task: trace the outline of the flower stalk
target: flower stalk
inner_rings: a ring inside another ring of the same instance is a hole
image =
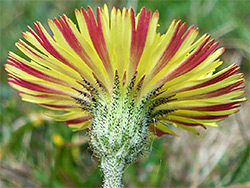
[[[123,182],[123,177],[125,165],[125,161],[122,159],[120,159],[113,155],[108,155],[107,157],[103,156],[101,159],[101,169],[103,173],[103,179],[104,177],[103,184],[103,188],[120,188],[124,187]]]

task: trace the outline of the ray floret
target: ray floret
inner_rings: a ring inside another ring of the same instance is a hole
[[[225,48],[216,49],[219,45],[206,34],[197,40],[198,29],[192,26],[187,29],[186,23],[174,20],[165,34],[161,35],[156,31],[159,13],[143,8],[136,17],[133,9],[125,9],[121,10],[113,8],[109,19],[108,7],[98,8],[96,19],[91,8],[78,10],[75,11],[79,29],[66,15],[48,21],[52,34],[51,36],[39,22],[34,23],[35,32],[30,26],[23,36],[28,42],[20,40],[16,45],[30,60],[25,59],[15,54],[10,51],[6,69],[10,76],[9,84],[20,92],[20,96],[26,101],[35,103],[50,109],[69,111],[73,114],[66,122],[77,122],[72,119],[75,115],[79,122],[79,127],[74,125],[75,131],[92,126],[93,113],[86,103],[93,104],[92,100],[96,94],[92,91],[96,90],[98,98],[111,100],[114,91],[113,82],[116,74],[123,83],[120,88],[121,95],[125,95],[127,89],[132,90],[131,93],[137,92],[139,102],[143,96],[162,85],[159,93],[148,101],[154,103],[154,120],[158,122],[157,124],[151,122],[149,126],[154,126],[154,130],[160,129],[161,133],[172,134],[166,126],[160,125],[162,121],[184,128],[188,126],[192,129],[196,126],[209,126],[212,118],[214,123],[237,111],[241,103],[247,99],[241,97],[244,93],[242,85],[244,81],[243,74],[237,74],[239,67],[235,64],[215,74],[215,69],[223,63],[219,58]],[[76,115],[85,112],[89,119],[80,118]],[[140,88],[136,90],[136,86],[143,77],[143,82],[139,84]],[[81,119],[85,126],[81,126],[80,119]],[[132,79],[133,86],[128,85]],[[137,74],[136,79],[132,77]],[[153,134],[158,132],[153,130]]]

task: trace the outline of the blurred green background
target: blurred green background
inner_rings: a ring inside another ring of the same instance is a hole
[[[7,76],[3,66],[6,62],[8,50],[20,54],[14,45],[21,36],[21,32],[26,31],[26,26],[31,25],[35,21],[40,21],[43,25],[47,25],[47,19],[56,17],[65,14],[75,21],[74,12],[75,8],[85,8],[89,5],[94,9],[98,6],[103,7],[103,3],[107,3],[110,9],[114,6],[119,7],[132,7],[138,12],[142,6],[154,11],[159,9],[160,15],[160,25],[159,32],[164,33],[173,19],[183,19],[189,26],[193,24],[200,29],[200,36],[207,32],[220,42],[220,46],[226,47],[226,51],[222,57],[224,61],[223,68],[233,63],[241,65],[241,70],[245,75],[246,95],[249,99],[250,39],[250,0],[188,0],[184,1],[153,0],[149,1],[125,0],[96,1],[64,0],[38,0],[0,0],[0,45],[1,81],[0,148],[0,187],[101,187],[102,179],[98,167],[98,161],[89,148],[85,131],[74,133],[62,123],[53,121],[44,115],[41,107],[21,101],[16,91],[7,85]],[[125,187],[250,187],[250,163],[249,156],[250,142],[249,138],[250,132],[249,124],[250,120],[249,114],[250,108],[249,101],[242,105],[241,111],[237,114],[220,123],[220,128],[209,128],[198,136],[179,130],[180,137],[167,136],[154,141],[151,146],[151,152],[127,169],[125,173]]]

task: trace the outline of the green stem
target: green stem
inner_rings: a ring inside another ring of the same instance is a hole
[[[122,188],[123,186],[122,181],[124,172],[125,162],[121,160],[114,156],[110,155],[101,158],[101,167],[104,177],[104,181],[103,188]]]

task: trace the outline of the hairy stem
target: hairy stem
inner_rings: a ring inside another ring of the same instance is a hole
[[[101,159],[101,168],[103,173],[104,179],[104,181],[103,188],[122,188],[123,186],[122,181],[124,172],[125,162],[124,160],[119,159],[115,156],[110,155],[108,156],[103,156]]]

